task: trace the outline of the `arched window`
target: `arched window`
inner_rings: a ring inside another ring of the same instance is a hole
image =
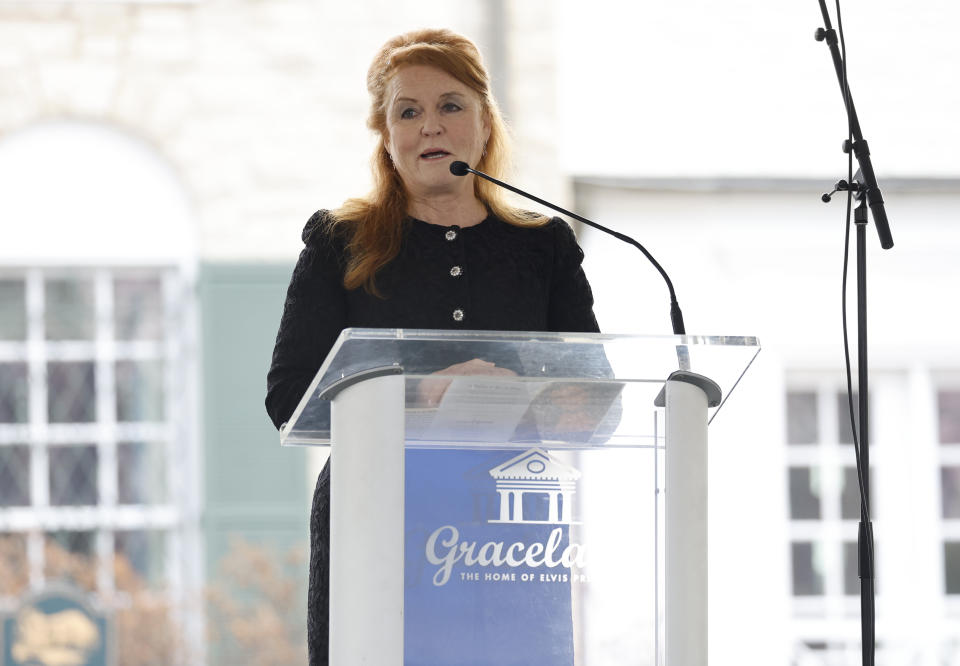
[[[0,589],[0,597],[14,598],[62,578],[108,596],[123,587],[118,562],[128,563],[134,576],[178,596],[197,579],[200,566],[196,532],[198,455],[193,434],[192,285],[195,261],[194,226],[189,198],[171,166],[147,143],[109,126],[83,122],[61,121],[35,124],[0,140],[0,216],[4,230],[0,253],[0,539],[18,566]],[[90,562],[89,570],[77,569],[77,562]]]

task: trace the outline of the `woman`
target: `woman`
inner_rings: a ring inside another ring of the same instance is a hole
[[[352,327],[514,330],[598,332],[591,290],[581,267],[583,255],[567,223],[509,207],[497,186],[473,176],[452,176],[449,165],[457,159],[495,176],[504,175],[508,160],[508,136],[478,50],[470,40],[445,30],[423,30],[404,34],[387,42],[371,64],[366,84],[372,99],[368,125],[380,138],[373,160],[374,188],[368,197],[348,200],[339,210],[315,212],[302,232],[305,245],[291,279],[268,378],[267,409],[277,428],[288,419],[342,329]],[[311,664],[327,664],[329,521],[329,464],[318,478],[312,509],[308,637]],[[466,359],[439,372],[446,374],[493,374],[510,372],[484,359]]]

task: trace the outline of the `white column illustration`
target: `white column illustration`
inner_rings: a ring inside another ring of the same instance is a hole
[[[554,490],[549,492],[549,511],[548,522],[552,523],[556,523],[560,522],[559,501],[560,491]],[[565,515],[567,506],[564,502]]]
[[[514,500],[512,522],[523,522],[523,490],[513,490],[513,496]]]
[[[560,494],[562,498],[562,522],[569,524],[572,522],[572,500],[573,490],[561,490]]]
[[[497,490],[500,500],[500,507],[499,522],[508,522],[510,519],[510,492],[506,490],[498,488]]]
[[[490,470],[490,474],[495,480],[500,502],[499,518],[489,522],[511,523],[530,523],[573,524],[572,499],[581,472],[551,457],[544,449],[532,448]],[[547,515],[524,516],[523,499],[526,493],[545,495],[547,500]]]

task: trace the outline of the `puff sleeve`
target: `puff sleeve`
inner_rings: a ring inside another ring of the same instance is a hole
[[[563,332],[599,332],[599,327],[593,311],[594,299],[590,285],[582,267],[584,255],[570,226],[560,218],[554,218],[551,222],[554,239],[554,263],[549,296],[548,322],[549,330]]]
[[[332,217],[325,211],[318,211],[307,221],[302,237],[306,245],[300,254],[289,284],[267,379],[266,409],[277,429],[289,419],[339,334],[346,326],[346,293],[342,283],[345,249],[331,231]]]

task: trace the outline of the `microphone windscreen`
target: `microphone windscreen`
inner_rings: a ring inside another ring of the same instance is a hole
[[[465,162],[461,161],[455,161],[450,164],[450,172],[454,175],[459,176],[463,176],[467,175],[469,167]]]

